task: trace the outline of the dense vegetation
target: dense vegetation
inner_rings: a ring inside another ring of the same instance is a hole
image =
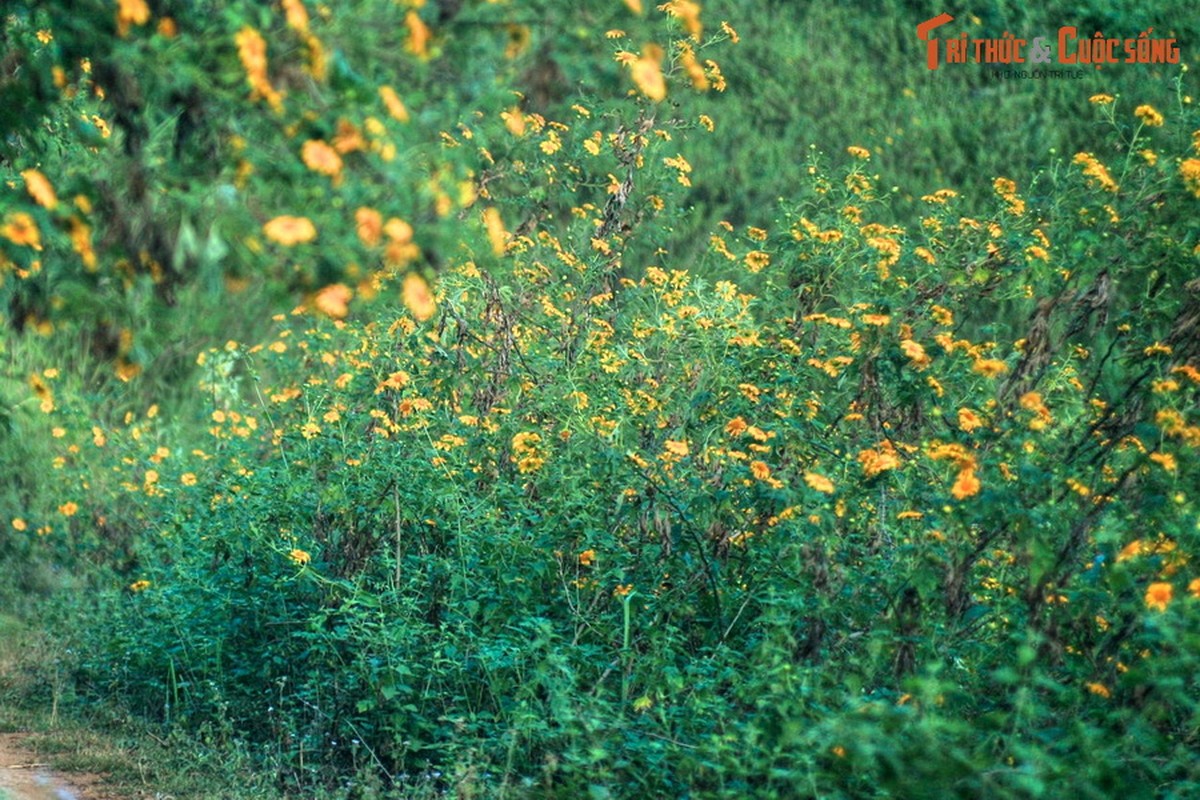
[[[1003,80],[979,64],[927,68],[915,28],[926,11],[761,2],[360,2],[355,4],[92,1],[21,3],[3,21],[0,67],[0,264],[5,381],[0,386],[0,554],[9,609],[65,643],[55,662],[30,661],[6,695],[66,707],[106,697],[163,729],[248,758],[290,796],[769,797],[1190,797],[1200,790],[1200,517],[1200,271],[1200,116],[1193,107],[1196,19],[1188,7],[946,8],[972,36],[1079,30],[1179,38],[1181,63],[1109,65],[1073,79]]]

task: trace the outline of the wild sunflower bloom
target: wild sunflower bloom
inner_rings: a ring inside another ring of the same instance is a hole
[[[594,549],[587,549],[579,554],[578,561],[581,566],[587,567],[592,565],[596,559],[596,553]]]
[[[931,364],[932,360],[921,344],[911,339],[905,339],[900,342],[900,347],[902,351],[910,360],[911,365],[918,370],[923,370]]]
[[[667,453],[679,457],[683,457],[689,455],[689,446],[687,440],[666,440],[664,443],[664,448]]]
[[[416,320],[423,322],[432,317],[436,311],[436,301],[429,284],[423,276],[414,272],[409,272],[404,279],[402,287],[402,301]]]
[[[263,233],[267,238],[284,246],[290,246],[301,243],[306,243],[316,238],[317,232],[312,222],[308,218],[283,215],[272,219],[263,226]]]
[[[410,117],[409,112],[395,91],[391,86],[384,85],[379,88],[378,92],[381,99],[390,116],[397,121],[404,123],[409,121]]]
[[[747,268],[753,273],[757,273],[770,264],[770,257],[768,253],[759,250],[755,250],[746,255],[744,262]]]
[[[1113,180],[1105,165],[1098,160],[1093,154],[1086,152],[1080,152],[1073,157],[1072,162],[1083,166],[1083,174],[1090,179],[1090,183],[1097,184],[1106,191],[1117,192],[1119,188],[1117,183]]]
[[[131,592],[138,593],[147,590],[152,585],[150,581],[144,579],[140,579],[130,584],[128,588]]]
[[[755,459],[750,465],[751,472],[755,479],[762,481],[767,480],[770,476],[771,472],[769,466],[763,462]]]
[[[339,184],[344,163],[340,156],[332,146],[322,140],[307,140],[302,148],[302,160],[309,169],[317,173],[331,177],[335,185]]]
[[[353,296],[353,292],[346,284],[338,283],[327,286],[318,292],[314,299],[314,305],[321,312],[333,319],[342,319],[348,315],[348,304]]]
[[[1154,582],[1148,587],[1144,598],[1144,602],[1148,609],[1152,609],[1160,612],[1165,611],[1173,597],[1173,584],[1165,582]]]
[[[1181,177],[1187,189],[1200,199],[1200,158],[1190,158],[1185,160],[1180,164],[1179,171]]]
[[[989,359],[980,358],[975,361],[973,371],[986,377],[990,378],[994,378],[1002,374],[1007,371],[1007,366],[1004,361],[997,359]]]
[[[1148,127],[1159,127],[1163,125],[1164,121],[1162,114],[1157,111],[1154,107],[1148,104],[1144,104],[1137,107],[1134,112],[1135,116],[1143,120],[1143,123]]]
[[[983,426],[983,420],[972,410],[968,408],[961,408],[958,412],[958,424],[961,430],[967,432],[971,432]]]
[[[288,558],[298,565],[303,566],[309,564],[311,560],[311,554],[308,552],[298,548],[296,549],[292,549],[288,554]]]
[[[359,207],[355,213],[355,217],[358,235],[363,244],[368,247],[374,247],[380,242],[383,232],[383,222],[381,212],[369,207]]]
[[[44,174],[35,169],[21,171],[21,175],[25,182],[26,189],[30,195],[38,204],[51,211],[57,207],[58,201],[54,188]]]
[[[78,506],[74,501],[69,501],[59,506],[58,510],[63,516],[70,517],[75,515],[78,511]]]
[[[960,471],[951,489],[952,496],[959,500],[976,495],[981,490],[981,484],[973,468],[967,468]]]
[[[118,9],[116,18],[118,35],[124,38],[127,34],[131,25],[141,26],[149,20],[150,12],[145,0],[117,0]]]
[[[38,251],[42,250],[40,232],[35,221],[32,216],[25,212],[12,212],[5,216],[4,223],[0,228],[0,235],[7,239],[14,244],[20,246],[27,246]]]
[[[1114,103],[1114,96],[1104,93],[1096,94],[1089,97],[1089,103],[1097,105],[1108,105]]]
[[[835,492],[835,487],[832,481],[827,477],[811,471],[804,474],[804,480],[807,485],[814,490],[826,494],[831,494]]]
[[[1107,699],[1112,696],[1110,690],[1103,684],[1095,682],[1090,682],[1086,684],[1087,690],[1091,693]]]
[[[871,155],[869,150],[860,146],[849,146],[846,150],[847,153],[854,158],[865,161],[870,159]]]
[[[661,65],[663,54],[661,47],[651,44],[643,48],[642,55],[631,60],[631,73],[634,83],[645,96],[657,102],[665,99],[667,91]]]

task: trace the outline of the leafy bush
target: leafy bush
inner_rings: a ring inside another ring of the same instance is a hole
[[[989,176],[987,192],[930,189],[908,221],[867,146],[816,149],[769,219],[717,223],[695,242],[692,146],[703,150],[712,120],[659,102],[659,54],[669,79],[713,87],[721,70],[696,59],[689,3],[672,3],[663,53],[614,35],[615,66],[560,116],[498,103],[428,128],[383,124],[388,94],[319,88],[296,110],[273,83],[254,85],[257,105],[282,104],[289,126],[268,114],[241,120],[244,153],[291,152],[255,161],[227,222],[239,243],[230,264],[260,268],[304,299],[259,336],[201,349],[194,387],[169,418],[156,407],[101,408],[42,370],[29,379],[38,412],[21,420],[53,449],[49,469],[9,523],[60,564],[100,564],[95,591],[73,597],[79,693],[116,695],[153,720],[249,741],[290,790],[348,784],[350,793],[450,791],[466,796],[1183,797],[1196,787],[1197,645],[1196,389],[1200,382],[1196,120],[1182,96],[1171,113],[1097,94],[1087,113],[1114,141],[1028,177]],[[468,103],[495,90],[457,74],[451,84]],[[335,130],[374,142],[331,158]],[[249,41],[242,17],[227,17],[221,40]],[[308,29],[262,13],[282,40]],[[388,159],[390,147],[427,149],[412,159]],[[409,17],[409,46],[419,52],[420,26]],[[431,93],[439,76],[416,71]]]

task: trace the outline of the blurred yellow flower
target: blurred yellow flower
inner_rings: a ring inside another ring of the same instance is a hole
[[[346,284],[338,283],[327,286],[319,291],[314,298],[314,305],[321,312],[333,319],[342,319],[348,315],[348,304],[353,296],[353,292]]]
[[[116,18],[118,35],[122,37],[126,36],[131,25],[143,25],[149,20],[150,12],[145,0],[117,0],[118,9]]]
[[[409,272],[404,278],[402,288],[402,299],[405,305],[416,320],[423,322],[432,317],[436,311],[436,301],[430,286],[423,276],[415,272]]]
[[[272,219],[263,226],[263,233],[269,239],[285,246],[290,246],[311,241],[317,236],[317,232],[312,222],[308,218],[283,215]]]
[[[288,554],[288,558],[298,565],[303,566],[311,562],[311,554],[308,552],[298,548],[296,549],[292,549]]]
[[[410,118],[409,112],[393,88],[386,85],[380,87],[378,91],[380,97],[390,116],[400,122],[408,122]]]
[[[651,43],[643,48],[641,57],[634,59],[631,64],[631,72],[634,83],[645,96],[657,102],[663,100],[667,94],[665,79],[662,72],[661,65],[663,54],[662,48]]]
[[[1198,198],[1200,198],[1200,158],[1190,158],[1182,161],[1179,167],[1179,172],[1186,188]]]
[[[380,242],[383,231],[383,222],[381,212],[369,207],[361,207],[356,210],[355,215],[358,235],[363,244],[368,247],[374,247]]]
[[[687,456],[689,452],[689,446],[687,440],[668,440],[664,441],[664,449],[669,453],[676,456],[681,457]]]
[[[813,472],[805,472],[804,477],[805,483],[811,488],[821,493],[830,494],[834,493],[835,489],[833,482],[828,478],[820,474]]]
[[[27,246],[39,251],[42,249],[40,232],[35,221],[31,215],[25,212],[11,212],[5,216],[3,225],[0,225],[0,235],[7,239],[17,246]]]
[[[307,140],[302,147],[302,160],[310,170],[333,178],[335,186],[339,183],[343,166],[343,162],[339,154],[329,144],[322,140]]]
[[[49,210],[53,210],[57,207],[58,201],[54,188],[44,174],[35,169],[27,169],[20,173],[25,182],[26,189],[32,198],[40,205]]]

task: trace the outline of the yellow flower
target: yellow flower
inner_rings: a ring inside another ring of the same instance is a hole
[[[12,212],[5,216],[4,223],[0,228],[0,235],[19,246],[27,246],[39,251],[42,249],[40,232],[32,216],[24,212]]]
[[[151,587],[151,582],[145,579],[141,579],[134,582],[129,585],[129,590],[135,593],[144,591]]]
[[[860,146],[848,146],[846,152],[854,158],[862,160],[869,160],[871,156],[869,150]]]
[[[909,359],[914,368],[918,370],[922,370],[929,366],[932,362],[931,358],[926,352],[921,344],[911,339],[905,339],[900,342],[900,348]]]
[[[951,494],[957,499],[961,500],[977,494],[980,490],[981,484],[973,468],[968,468],[960,471],[951,490]]]
[[[767,464],[758,460],[756,460],[750,463],[750,469],[752,474],[757,480],[764,481],[770,477],[771,471]]]
[[[980,427],[984,424],[981,418],[972,410],[968,408],[961,408],[958,412],[958,422],[960,429],[966,432],[970,432]]]
[[[695,41],[699,41],[703,28],[702,24],[699,19],[700,7],[694,0],[672,0],[658,6],[658,10],[666,12],[670,16],[681,20],[689,34]]]
[[[1102,93],[1100,94],[1096,94],[1089,97],[1089,102],[1098,105],[1108,105],[1114,102],[1114,99],[1112,95]]]
[[[661,66],[663,51],[658,45],[650,44],[643,48],[641,57],[633,61],[631,65],[631,71],[632,77],[639,90],[647,97],[657,102],[663,100],[666,95],[666,85]]]
[[[1134,112],[1135,116],[1143,120],[1143,123],[1148,127],[1158,127],[1163,125],[1164,119],[1162,115],[1154,108],[1151,105],[1145,104],[1137,107]]]
[[[308,30],[309,20],[308,14],[301,0],[282,0],[281,4],[284,9],[288,26],[297,31],[304,32]]]
[[[432,317],[436,310],[436,302],[429,284],[424,277],[415,272],[409,272],[404,279],[402,287],[402,298],[405,305],[416,320],[423,322]]]
[[[1193,193],[1197,198],[1200,198],[1200,158],[1190,158],[1185,160],[1180,164],[1179,171],[1181,177],[1187,189]]]
[[[1150,584],[1145,595],[1144,601],[1147,608],[1159,611],[1165,611],[1173,597],[1173,584],[1165,582],[1156,582]]]
[[[805,483],[811,488],[816,491],[827,494],[832,494],[835,490],[833,482],[828,478],[820,474],[813,472],[805,472],[804,477]]]
[[[1103,684],[1095,682],[1090,682],[1085,685],[1088,691],[1099,696],[1108,699],[1111,695],[1110,690]]]
[[[368,247],[373,247],[380,242],[383,231],[383,222],[381,213],[371,207],[359,207],[355,213],[358,235],[363,244]]]
[[[1189,592],[1193,597],[1200,598],[1200,578],[1195,578],[1189,582],[1188,589]],[[16,521],[14,521],[14,527],[16,527]]]
[[[753,273],[757,273],[770,264],[770,257],[768,253],[758,250],[749,252],[745,258],[745,263],[748,269]]]
[[[118,9],[116,19],[117,23],[118,35],[123,37],[127,35],[130,25],[143,25],[149,20],[150,12],[145,0],[117,0]]]
[[[739,416],[729,421],[725,427],[725,432],[729,435],[734,437],[739,436],[747,430],[748,426],[744,419]]]
[[[343,319],[348,313],[348,304],[353,296],[353,291],[344,284],[338,283],[327,286],[318,292],[314,299],[314,304],[318,310],[333,319]]]
[[[301,426],[301,432],[305,439],[314,439],[321,433],[321,427],[311,420]]]
[[[335,185],[339,182],[343,164],[341,157],[329,144],[322,140],[307,140],[302,148],[302,159],[307,167],[313,171],[333,178]]]
[[[579,564],[585,567],[590,566],[596,561],[596,552],[592,549],[587,549],[579,554],[578,559]]]
[[[1007,365],[1003,361],[996,359],[985,359],[981,358],[976,360],[973,367],[973,371],[986,377],[993,378],[1007,371]]]
[[[69,501],[59,506],[58,510],[63,516],[70,517],[75,515],[78,511],[78,506],[74,501]]]
[[[1079,152],[1072,158],[1073,163],[1083,165],[1083,174],[1092,180],[1088,183],[1097,183],[1103,190],[1111,192],[1118,192],[1119,186],[1112,178],[1105,165],[1100,162],[1093,154],[1085,152]]]
[[[380,97],[390,116],[401,122],[408,122],[410,118],[409,112],[393,88],[385,85],[380,87],[378,91]]]
[[[405,23],[409,31],[409,36],[406,45],[406,49],[423,60],[429,58],[428,45],[432,35],[428,27],[423,21],[415,10],[411,10],[406,13]]]
[[[16,518],[12,520],[11,524],[14,529],[18,531],[26,531],[28,527],[27,522],[22,518]]]
[[[506,249],[509,235],[498,209],[490,206],[483,211],[483,220],[494,255],[503,255]]]
[[[288,558],[298,565],[302,566],[311,562],[311,554],[308,552],[301,549],[292,549],[288,554]]]
[[[188,472],[181,475],[181,483],[185,486],[194,486],[197,482],[197,477],[194,473]]]
[[[687,456],[689,452],[689,446],[687,441],[683,440],[665,440],[664,447],[667,452],[673,455],[681,457]]]
[[[56,208],[58,201],[54,188],[44,174],[35,169],[27,169],[20,173],[25,182],[26,189],[30,195],[38,204],[51,211]]]
[[[306,217],[285,216],[275,217],[263,226],[264,235],[269,239],[285,246],[289,246],[310,241],[317,237],[317,232],[312,222]]]
[[[1149,455],[1149,459],[1161,465],[1165,471],[1173,472],[1177,470],[1177,462],[1173,455],[1166,453],[1160,453],[1156,452]]]

